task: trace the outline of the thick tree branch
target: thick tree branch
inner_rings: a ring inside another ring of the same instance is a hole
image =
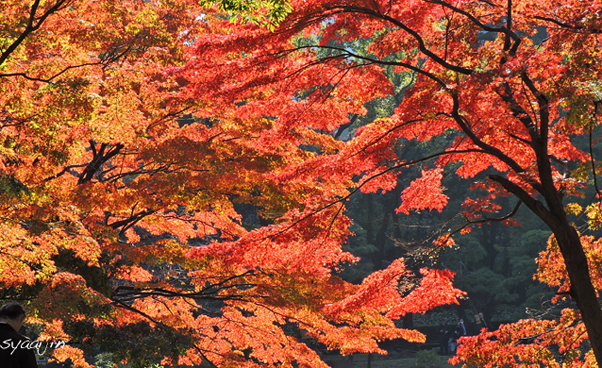
[[[539,153],[547,157],[548,123],[549,125],[549,103],[547,97],[536,88],[534,84],[525,72],[521,72],[521,79],[528,88],[532,94],[536,97],[538,104],[539,108],[539,112],[540,124],[539,129],[540,141],[545,143],[541,149],[545,149]]]
[[[78,181],[78,184],[83,184],[90,181],[94,176],[100,169],[104,163],[105,163],[120,152],[124,148],[124,144],[117,144],[112,146],[106,154],[105,151],[111,145],[106,143],[102,143],[97,153],[96,148],[94,141],[90,140],[90,143],[93,154],[93,158],[83,171]]]
[[[335,134],[333,138],[336,140],[338,140],[344,130],[351,126],[357,119],[360,116],[356,114],[354,114],[351,118],[348,123],[343,124],[337,128],[337,132]]]
[[[508,32],[505,34],[504,51],[506,51],[510,50],[511,44],[510,38],[510,34],[514,32],[511,31],[512,27],[512,0],[508,0],[507,5],[506,25],[505,29],[506,28]],[[511,53],[511,56],[513,56],[513,53]]]
[[[538,200],[534,198],[522,188],[508,179],[499,175],[488,175],[489,178],[495,182],[499,183],[506,190],[514,195],[547,224],[553,229],[557,227],[550,211]]]
[[[552,166],[548,152],[549,122],[550,124],[549,109],[549,102],[546,96],[541,92],[537,88],[533,82],[525,72],[521,72],[521,79],[535,97],[537,101],[539,109],[539,140],[535,142],[534,147],[542,190],[540,191],[543,195],[550,210],[558,216],[566,216],[562,200],[562,193],[556,189],[552,174]]]

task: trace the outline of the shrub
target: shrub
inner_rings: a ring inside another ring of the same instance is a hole
[[[416,353],[416,366],[422,368],[435,368],[439,366],[440,362],[440,358],[437,352],[433,349],[434,350],[421,350]]]

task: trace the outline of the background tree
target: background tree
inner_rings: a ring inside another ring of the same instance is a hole
[[[382,71],[385,66],[416,73],[416,81],[392,115],[378,119],[356,131],[351,140],[286,171],[280,176],[292,182],[312,176],[319,183],[338,180],[366,193],[395,189],[398,170],[420,164],[421,175],[400,193],[402,201],[396,212],[443,210],[449,199],[441,182],[446,169],[466,179],[485,173],[487,179],[473,183],[471,196],[462,201],[464,222],[436,240],[430,254],[451,243],[451,235],[468,232],[474,225],[496,221],[509,222],[520,206],[525,206],[551,229],[570,281],[569,294],[579,308],[578,319],[584,323],[596,360],[602,362],[602,314],[584,248],[588,241],[578,232],[569,216],[578,210],[569,200],[591,184],[597,193],[595,156],[576,148],[571,139],[577,135],[592,136],[600,96],[598,54],[600,2],[458,1],[431,0],[406,2],[376,1],[290,1],[291,11],[272,33],[252,25],[233,26],[220,37],[199,38],[196,43],[195,56],[210,56],[210,60],[193,60],[184,70],[191,96],[203,96],[221,106],[222,114],[249,119],[270,118],[279,135],[295,142],[302,140],[309,144],[330,139],[323,131],[331,131],[348,123],[351,116],[365,114],[364,103],[395,93]],[[453,130],[458,135],[443,149],[436,149],[421,158],[399,156],[399,147],[408,141],[428,142]],[[367,49],[330,45],[331,40],[360,41],[374,39]],[[594,220],[599,214],[598,197],[587,209]],[[219,78],[196,77],[201,70],[217,71]],[[312,34],[316,42],[297,44],[295,40]],[[341,209],[348,196],[342,194],[338,205]],[[322,57],[319,51],[326,49],[333,53]],[[593,183],[586,181],[593,171]],[[499,199],[510,195],[514,200]]]
[[[544,364],[551,367],[571,366],[578,367],[597,366],[596,360],[590,345],[585,325],[581,319],[575,302],[567,297],[570,286],[565,266],[555,238],[551,236],[546,250],[541,252],[537,260],[538,266],[537,279],[558,291],[550,303],[539,309],[537,318],[524,319],[517,322],[503,325],[496,331],[484,332],[478,336],[464,338],[458,350],[457,356],[452,359],[453,363],[463,362],[476,365],[490,367],[503,366],[516,367],[528,364]],[[590,265],[590,269],[596,289],[600,289],[600,241],[591,236],[583,236],[582,240]]]

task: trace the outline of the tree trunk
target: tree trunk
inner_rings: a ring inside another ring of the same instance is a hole
[[[587,330],[594,354],[598,363],[602,363],[602,310],[598,301],[595,289],[591,281],[587,259],[585,254],[578,234],[574,227],[568,223],[562,224],[553,231],[564,259],[571,285],[570,294],[575,301],[581,313],[582,318]]]
[[[544,206],[541,202],[525,192],[517,185],[498,175],[489,175],[491,179],[499,183],[525,203],[529,208],[547,224],[554,234],[564,261],[570,281],[570,296],[575,300],[588,333],[590,343],[598,365],[602,367],[602,313],[595,289],[592,283],[587,258],[583,249],[579,235],[566,216],[562,203],[562,195],[554,186],[549,166],[540,176],[542,185],[542,189],[548,208]],[[540,167],[544,167],[545,163],[541,159]]]
[[[373,244],[378,250],[377,252],[373,254],[372,259],[376,270],[384,269],[388,266],[384,264],[385,256],[385,251],[387,235],[387,231],[389,224],[389,205],[386,205],[383,212],[383,217],[379,227],[378,233],[377,233],[375,238]]]
[[[414,328],[413,317],[413,313],[408,313],[403,317],[402,321],[402,325],[404,329],[412,329]]]

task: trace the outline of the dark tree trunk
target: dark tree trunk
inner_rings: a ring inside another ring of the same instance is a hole
[[[602,362],[602,313],[595,289],[591,281],[587,259],[580,241],[579,235],[573,226],[568,223],[559,224],[558,228],[553,230],[566,266],[571,286],[570,291],[570,295],[575,301],[581,313],[582,318],[587,330],[589,337],[597,362]]]
[[[525,203],[529,208],[547,224],[554,234],[564,261],[570,282],[570,295],[575,301],[587,330],[591,346],[597,361],[602,363],[602,313],[595,289],[592,283],[586,256],[578,233],[567,217],[562,204],[562,195],[554,186],[551,174],[544,172],[541,176],[541,191],[544,195],[547,209],[542,203],[525,192],[517,185],[500,176],[490,175],[491,179],[499,183]]]
[[[500,184],[509,192],[513,194],[546,223],[553,232],[564,260],[571,286],[570,294],[576,303],[586,327],[591,345],[598,364],[602,365],[602,313],[595,289],[592,283],[587,260],[579,235],[568,219],[563,204],[563,192],[555,186],[551,160],[548,149],[550,128],[549,99],[539,90],[527,74],[523,72],[520,77],[522,81],[536,99],[538,108],[537,117],[531,117],[522,107],[514,97],[514,92],[510,84],[505,83],[500,93],[501,98],[505,101],[516,118],[523,123],[530,136],[530,145],[536,155],[537,165],[537,180],[527,178],[527,183],[543,197],[544,201],[532,196],[521,187],[507,178],[497,175],[488,176]],[[511,160],[507,162],[517,174],[521,174],[525,171]],[[493,149],[483,146],[502,159],[509,159],[509,156],[500,155]],[[481,143],[478,138],[471,138],[476,143]],[[464,122],[457,119],[461,127]],[[468,135],[473,134],[474,137],[474,132],[468,130]],[[457,98],[454,103],[459,106]],[[457,106],[454,111],[457,115]]]

